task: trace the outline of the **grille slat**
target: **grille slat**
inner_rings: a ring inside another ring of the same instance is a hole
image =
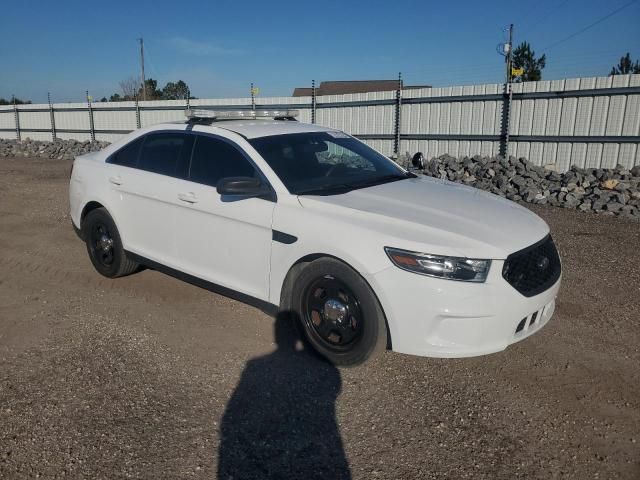
[[[555,245],[550,235],[529,247],[509,255],[505,261],[502,274],[506,281],[524,296],[529,297],[535,296],[552,286],[560,278],[561,268],[561,262]]]

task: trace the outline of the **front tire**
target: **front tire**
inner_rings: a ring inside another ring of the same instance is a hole
[[[128,258],[125,252],[116,226],[112,218],[104,208],[98,208],[88,213],[82,224],[82,230],[91,262],[97,271],[104,276],[110,278],[116,278],[130,274],[137,270],[139,264]]]
[[[352,366],[360,364],[385,350],[387,342],[386,321],[381,307],[375,295],[365,280],[356,272],[344,263],[332,258],[321,258],[310,263],[301,271],[293,286],[292,299],[293,310],[300,321],[301,327],[308,342],[314,349],[333,364],[345,366]]]

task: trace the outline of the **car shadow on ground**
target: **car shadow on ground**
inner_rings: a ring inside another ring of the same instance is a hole
[[[218,459],[218,476],[219,480],[264,478],[293,479],[350,479],[351,475],[335,415],[335,402],[341,388],[341,377],[337,368],[305,349],[296,348],[299,338],[290,316],[282,313],[277,316],[274,329],[277,350],[272,353],[252,359],[247,364],[225,410],[220,427],[220,443]]]

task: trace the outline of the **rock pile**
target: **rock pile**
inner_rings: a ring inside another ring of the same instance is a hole
[[[620,165],[612,169],[571,167],[567,172],[559,173],[552,166],[544,167],[537,166],[523,158],[483,157],[477,156],[458,159],[447,155],[443,155],[426,162],[425,174],[482,189],[512,200],[538,204],[546,204],[566,208],[612,215],[616,214],[635,219],[640,221],[640,166],[635,166],[630,170]]]
[[[41,157],[55,159],[72,159],[77,156],[93,151],[101,150],[110,144],[108,142],[103,142],[97,141],[93,142],[87,141],[82,142],[75,140],[57,140],[54,142],[33,140],[28,138],[20,142],[14,140],[0,139],[0,157]]]
[[[537,166],[523,158],[484,157],[480,156],[457,158],[444,154],[427,162],[423,174],[460,183],[491,192],[511,200],[556,206],[611,215],[620,215],[640,221],[640,165],[629,170],[620,165],[612,169],[593,168],[585,169],[574,166],[566,172],[560,174],[551,166],[545,167]],[[14,140],[0,139],[0,157],[41,157],[55,159],[71,159],[79,155],[104,148],[110,143],[97,141],[58,140],[54,142],[26,139],[21,142]],[[408,155],[400,159],[401,164],[406,165],[410,162]]]

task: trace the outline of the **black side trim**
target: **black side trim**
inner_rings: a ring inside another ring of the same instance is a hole
[[[127,256],[139,263],[146,266],[188,283],[255,307],[269,315],[276,315],[279,309],[278,306],[257,298],[231,289],[202,279],[171,268],[131,252],[126,251]]]
[[[298,239],[297,237],[280,231],[274,230],[272,230],[272,240],[278,242],[285,244],[291,244],[295,243]]]

